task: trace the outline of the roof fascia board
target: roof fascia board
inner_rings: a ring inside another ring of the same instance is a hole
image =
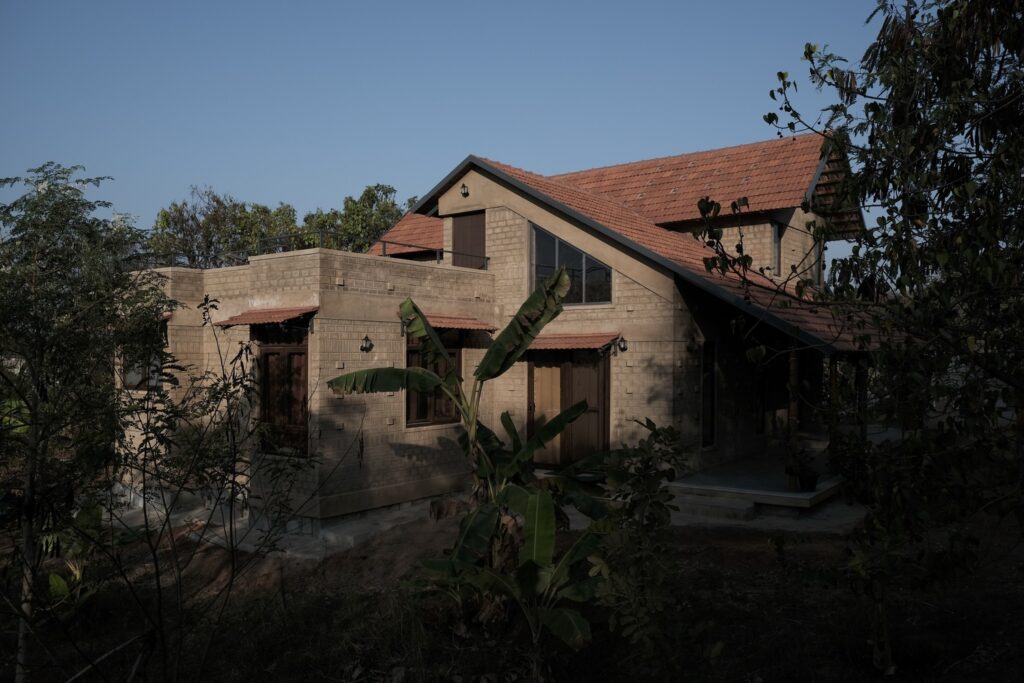
[[[814,193],[817,189],[817,185],[828,163],[830,155],[826,154],[821,159],[807,191],[805,195],[805,202],[813,210],[813,206],[812,202]],[[862,208],[858,206],[856,210],[859,220],[861,229],[866,231],[866,222],[865,222]],[[848,158],[844,162],[844,173],[850,173]]]
[[[826,154],[821,157],[813,177],[805,194],[805,203],[809,206],[811,202],[818,183],[827,165],[830,156]]]
[[[469,155],[438,183],[410,209],[408,213],[420,213],[430,216],[437,215],[437,200],[441,194],[454,185],[455,181],[464,174],[469,167],[481,160],[473,155]]]

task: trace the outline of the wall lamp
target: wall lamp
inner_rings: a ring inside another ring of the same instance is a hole
[[[460,188],[460,193],[463,198],[467,198],[469,195],[469,189],[465,183],[463,183]]]
[[[373,349],[374,345],[372,341],[368,336],[364,336],[360,345],[359,350],[364,353],[368,353]]]
[[[628,350],[628,344],[624,337],[620,337],[617,342],[617,347],[620,352],[624,352]]]

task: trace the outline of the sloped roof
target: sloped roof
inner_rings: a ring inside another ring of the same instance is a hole
[[[834,318],[829,308],[779,290],[778,284],[754,271],[748,272],[746,284],[738,275],[707,271],[703,260],[716,254],[689,233],[662,228],[650,213],[660,215],[666,224],[699,217],[696,207],[699,198],[708,195],[723,203],[746,194],[753,212],[796,206],[802,203],[821,169],[820,138],[811,134],[778,140],[556,176],[544,176],[498,162],[470,155],[412,208],[414,214],[429,214],[436,210],[437,199],[472,167],[482,172],[670,270],[686,282],[798,340],[827,352],[858,350],[854,330]],[[422,244],[441,244],[444,235],[440,218],[397,226],[382,239]],[[718,178],[714,187],[697,191],[690,199],[675,199],[672,170],[697,168]],[[661,199],[656,202],[638,201],[648,196],[622,200],[621,194],[637,190],[637,177],[646,177]],[[711,157],[725,155],[726,161],[714,162]],[[787,163],[797,168],[787,170]]]
[[[429,323],[432,327],[440,329],[471,330],[492,332],[496,330],[496,327],[472,317],[468,316],[444,315],[432,313],[426,314]]]
[[[390,229],[382,236],[381,240],[371,246],[367,253],[374,255],[381,255],[385,249],[388,255],[393,255],[443,249],[443,223],[440,218],[427,216],[415,213],[407,213]],[[386,245],[381,243],[387,241]]]
[[[621,209],[625,208],[658,225],[698,220],[700,216],[697,206],[700,199],[707,196],[727,207],[733,200],[746,196],[749,203],[748,212],[761,212],[800,206],[807,199],[824,167],[821,153],[822,137],[810,133],[791,137],[548,176],[551,181],[603,196]],[[443,248],[443,227],[440,218],[410,212],[382,237],[383,241],[422,245],[423,249],[387,244],[387,254],[397,254]],[[382,246],[379,241],[368,253],[380,255]],[[530,174],[536,178],[546,178],[537,174]]]
[[[749,200],[749,212],[759,212],[800,206],[805,201],[820,170],[822,139],[818,134],[811,133],[792,137],[616,165],[549,176],[553,180],[567,182],[585,190],[608,196],[658,224],[699,220],[698,201],[707,195],[727,208],[730,202],[745,196]]]
[[[665,229],[625,207],[603,196],[585,191],[569,184],[497,162],[471,157],[482,169],[508,181],[575,219],[667,267],[688,282],[752,316],[809,345],[833,351],[851,351],[857,348],[852,331],[834,319],[829,308],[800,299],[780,290],[776,283],[755,271],[747,272],[747,287],[738,275],[707,271],[703,259],[715,256],[715,252],[689,233]]]
[[[619,339],[622,335],[618,331],[608,333],[574,334],[542,334],[534,339],[530,346],[530,350],[550,350],[603,349]]]
[[[319,306],[309,306],[305,307],[279,308],[253,308],[214,324],[218,326],[225,327],[240,325],[283,323],[318,311]]]

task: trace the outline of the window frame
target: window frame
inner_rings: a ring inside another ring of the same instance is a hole
[[[567,246],[582,254],[581,267],[581,300],[577,302],[562,302],[563,306],[595,306],[612,305],[614,301],[613,270],[609,265],[594,257],[584,250],[562,239],[531,221],[530,250],[529,272],[530,276],[530,290],[535,290],[539,284],[537,280],[537,237],[538,231],[552,238],[555,242],[555,268],[557,269],[559,250],[559,245],[564,242]],[[587,288],[586,283],[589,262],[593,262],[606,269],[609,274],[608,300],[599,301],[586,301]]]
[[[254,416],[263,430],[260,436],[260,449],[264,452],[282,456],[305,456],[309,454],[310,429],[309,352],[309,337],[311,330],[311,317],[299,320],[292,320],[282,323],[254,324],[249,326],[249,339],[256,347],[255,374],[255,387],[258,399],[258,410]],[[303,357],[303,364],[299,381],[292,385],[297,380],[289,368],[287,372],[286,415],[278,411],[279,406],[275,406],[274,399],[280,396],[283,387],[275,382],[269,364],[269,354],[286,354],[301,353]],[[274,422],[283,416],[289,417],[294,410],[302,419],[294,422],[288,419],[281,423]],[[291,390],[296,387],[301,390],[301,397],[296,404],[293,400],[294,396]]]
[[[407,389],[405,393],[405,428],[414,428],[455,425],[461,423],[462,417],[456,405],[439,388],[426,397],[426,418],[412,420],[412,405],[414,401],[418,400],[420,392]],[[463,338],[461,333],[456,333],[445,345],[445,350],[452,359],[457,372],[461,375],[462,369],[462,347]],[[418,340],[408,337],[406,344],[406,367],[419,367],[426,368],[421,357],[421,365],[410,365],[410,352],[422,354],[422,346]],[[451,404],[451,415],[438,417],[438,402],[446,402]],[[435,368],[427,368],[431,370],[438,372]]]
[[[784,230],[784,225],[777,221],[772,222],[772,262],[771,267],[773,272],[773,276],[778,277],[782,277],[782,241]]]

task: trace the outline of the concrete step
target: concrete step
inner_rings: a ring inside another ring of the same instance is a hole
[[[756,507],[753,502],[729,497],[675,493],[674,502],[680,509],[672,514],[674,519],[678,516],[683,518],[696,517],[709,517],[723,519],[748,520],[753,518],[756,514]]]

